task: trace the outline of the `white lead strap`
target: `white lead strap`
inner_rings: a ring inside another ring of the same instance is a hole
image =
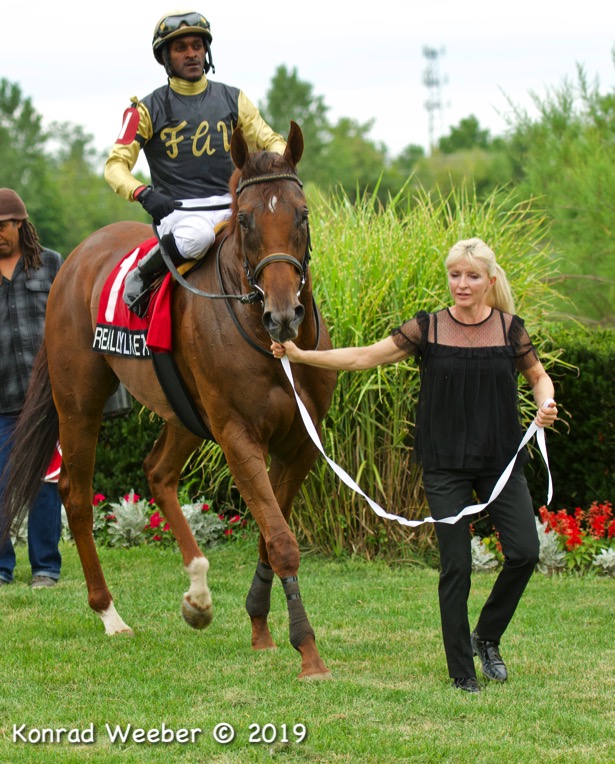
[[[346,471],[328,457],[323,448],[311,418],[296,390],[290,364],[286,355],[281,358],[282,365],[291,385],[306,429],[312,440],[333,470],[347,486],[365,498],[372,509],[378,516],[389,520],[393,520],[404,526],[414,527],[427,523],[432,523],[436,522],[454,524],[461,518],[468,515],[479,513],[497,498],[503,489],[511,474],[518,454],[536,433],[537,442],[548,472],[548,493],[547,504],[551,502],[553,492],[551,475],[549,467],[544,430],[533,422],[527,430],[514,456],[496,483],[487,502],[480,504],[469,505],[453,516],[437,520],[431,517],[420,520],[412,520],[387,512],[367,495],[362,490]],[[548,404],[551,400],[546,400],[542,405]]]

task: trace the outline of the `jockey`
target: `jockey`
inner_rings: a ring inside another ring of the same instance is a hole
[[[214,241],[214,227],[230,216],[229,180],[234,168],[230,154],[230,141],[233,129],[239,126],[251,150],[268,150],[282,154],[286,146],[284,139],[267,125],[254,105],[240,89],[206,78],[209,69],[214,72],[211,50],[212,37],[209,21],[195,11],[177,11],[162,17],[155,26],[152,45],[154,57],[165,68],[168,82],[139,101],[135,96],[125,113],[122,128],[106,162],[104,176],[114,191],[130,201],[138,201],[151,216],[162,247],[175,265],[203,257]],[[126,278],[124,299],[130,309],[142,317],[146,311],[151,284],[165,269],[160,246],[156,246]],[[142,148],[151,174],[151,185],[145,185],[131,174]]]

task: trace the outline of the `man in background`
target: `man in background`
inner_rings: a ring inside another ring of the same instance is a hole
[[[0,476],[4,472],[11,446],[11,438],[18,416],[23,405],[34,361],[43,341],[47,299],[53,281],[63,261],[57,252],[42,247],[33,224],[29,220],[24,202],[14,190],[0,187]],[[61,533],[61,503],[56,483],[43,482],[28,519],[28,551],[32,573],[31,588],[48,588],[55,585],[60,576],[61,558],[58,546]],[[13,545],[10,539],[0,549],[0,587],[13,581],[16,559]],[[3,488],[0,482],[0,495]]]

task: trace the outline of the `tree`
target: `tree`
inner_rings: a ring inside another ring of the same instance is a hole
[[[327,161],[329,187],[340,185],[348,197],[354,201],[366,191],[375,191],[379,186],[379,194],[384,201],[389,190],[381,181],[386,165],[386,147],[382,144],[376,144],[367,137],[373,125],[373,119],[363,124],[349,118],[341,118],[330,131],[331,139],[327,145],[325,154]]]
[[[462,150],[468,150],[476,148],[488,149],[491,143],[489,131],[480,129],[478,119],[473,115],[462,119],[457,127],[452,126],[450,129],[450,135],[440,138],[438,145],[440,151],[446,154],[450,154]]]
[[[102,177],[103,157],[95,152],[91,145],[92,137],[84,132],[82,127],[64,123],[53,123],[47,132],[42,128],[42,117],[36,111],[30,99],[24,97],[19,86],[2,78],[0,82],[0,165],[2,169],[2,185],[15,189],[23,198],[43,246],[55,249],[65,256],[82,240],[97,229],[117,220],[130,219],[150,221],[140,205],[130,205],[113,193]]]
[[[300,80],[296,68],[289,71],[284,65],[280,65],[274,74],[264,102],[259,105],[259,109],[268,123],[283,136],[287,135],[291,119],[300,126],[304,136],[305,152],[301,164],[301,176],[306,181],[318,182],[326,168],[323,157],[326,145],[329,139],[329,124],[327,118],[328,107],[324,102],[323,97],[314,95],[311,83]]]
[[[64,237],[64,252],[68,254],[79,243],[94,231],[112,222],[127,219],[141,220],[150,223],[150,218],[140,205],[130,204],[113,192],[102,176],[102,168],[106,159],[92,148],[92,136],[84,132],[82,127],[64,123],[56,123],[50,126],[50,139],[55,148],[49,159],[64,219],[70,221],[70,227]]]
[[[2,184],[17,191],[24,200],[42,241],[49,247],[56,247],[61,240],[65,230],[60,209],[47,162],[45,148],[48,137],[42,127],[42,118],[34,108],[30,98],[24,98],[20,86],[5,79],[0,79],[0,165],[2,169]]]
[[[575,303],[560,306],[562,312],[615,326],[615,263],[613,257],[615,246],[615,163],[612,158],[615,139],[615,95],[601,95],[598,82],[590,83],[582,67],[578,67],[576,86],[567,80],[558,88],[549,90],[543,99],[533,95],[533,100],[539,116],[533,120],[525,111],[515,111],[514,131],[507,147],[517,172],[515,176],[520,196],[540,198],[553,220],[552,237],[554,250],[561,259],[560,291]]]

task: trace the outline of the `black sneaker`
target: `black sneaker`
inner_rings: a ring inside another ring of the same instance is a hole
[[[477,693],[482,691],[482,687],[475,677],[463,677],[459,678],[455,678],[453,681],[452,686],[457,689],[470,693]]]
[[[490,679],[499,682],[507,681],[508,675],[506,666],[500,654],[498,643],[491,641],[481,640],[474,631],[471,635],[471,643],[474,655],[478,656],[481,661],[483,674]]]

